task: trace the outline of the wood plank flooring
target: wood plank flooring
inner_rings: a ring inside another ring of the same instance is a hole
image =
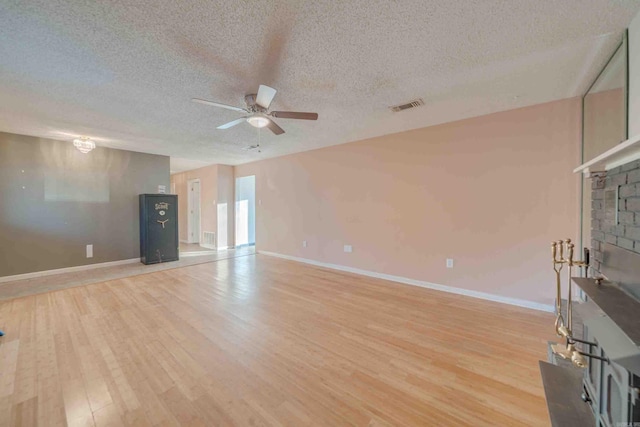
[[[552,315],[320,268],[261,255],[256,255],[164,271],[0,302],[0,322],[7,335],[0,339],[0,426],[87,426],[157,425],[215,426],[397,426],[549,426],[537,360],[546,358],[546,341],[552,338]]]
[[[193,256],[186,256],[182,253],[180,260],[171,262],[147,265],[138,262],[113,266],[102,267],[81,271],[61,273],[27,279],[0,282],[0,300],[10,299],[90,284],[114,280],[159,271],[205,263],[209,263],[230,258],[255,254],[255,247],[244,247],[242,248],[207,252],[203,255]],[[5,277],[0,277],[0,281],[8,279]]]

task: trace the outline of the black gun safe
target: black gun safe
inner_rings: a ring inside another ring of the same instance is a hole
[[[140,257],[143,264],[152,264],[171,261],[175,261],[179,259],[178,215],[177,213],[178,203],[177,195],[157,194],[139,194],[140,210]]]

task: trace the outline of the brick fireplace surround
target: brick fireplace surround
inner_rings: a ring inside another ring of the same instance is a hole
[[[611,170],[607,171],[606,179],[604,188],[598,189],[594,179],[592,190],[592,239],[591,243],[592,255],[592,265],[594,275],[600,272],[603,259],[603,244],[608,243],[640,254],[640,160],[632,162]],[[605,191],[619,187],[618,208],[618,225],[609,225],[605,219],[604,198]]]

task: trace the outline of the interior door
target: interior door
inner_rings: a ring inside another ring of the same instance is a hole
[[[200,181],[196,180],[189,183],[189,219],[188,228],[189,234],[188,239],[189,243],[199,243],[200,241]]]

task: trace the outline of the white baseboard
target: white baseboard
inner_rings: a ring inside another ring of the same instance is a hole
[[[188,244],[189,243],[188,240],[180,239],[179,242],[182,243]]]
[[[74,272],[83,271],[100,268],[121,265],[130,264],[140,262],[140,258],[134,258],[132,259],[120,260],[116,261],[77,266],[43,271],[0,277],[0,283],[10,282],[11,281],[22,280],[53,275],[58,274]]]
[[[208,255],[214,255],[217,253],[214,251],[192,251],[190,252],[180,252],[179,256],[180,256],[181,259],[187,257],[199,256]]]
[[[210,249],[217,249],[215,245],[206,244],[204,243],[200,243],[199,246]]]
[[[235,249],[239,249],[247,247],[255,246],[255,242],[253,243],[243,244],[234,246]]]
[[[397,276],[349,267],[341,265],[326,263],[304,258],[297,257],[266,251],[258,250],[257,253],[304,263],[336,270],[348,272],[396,282],[450,293],[462,295],[495,302],[547,312],[553,312],[555,307],[551,304],[545,304],[514,298],[508,297],[477,291],[443,285]]]

